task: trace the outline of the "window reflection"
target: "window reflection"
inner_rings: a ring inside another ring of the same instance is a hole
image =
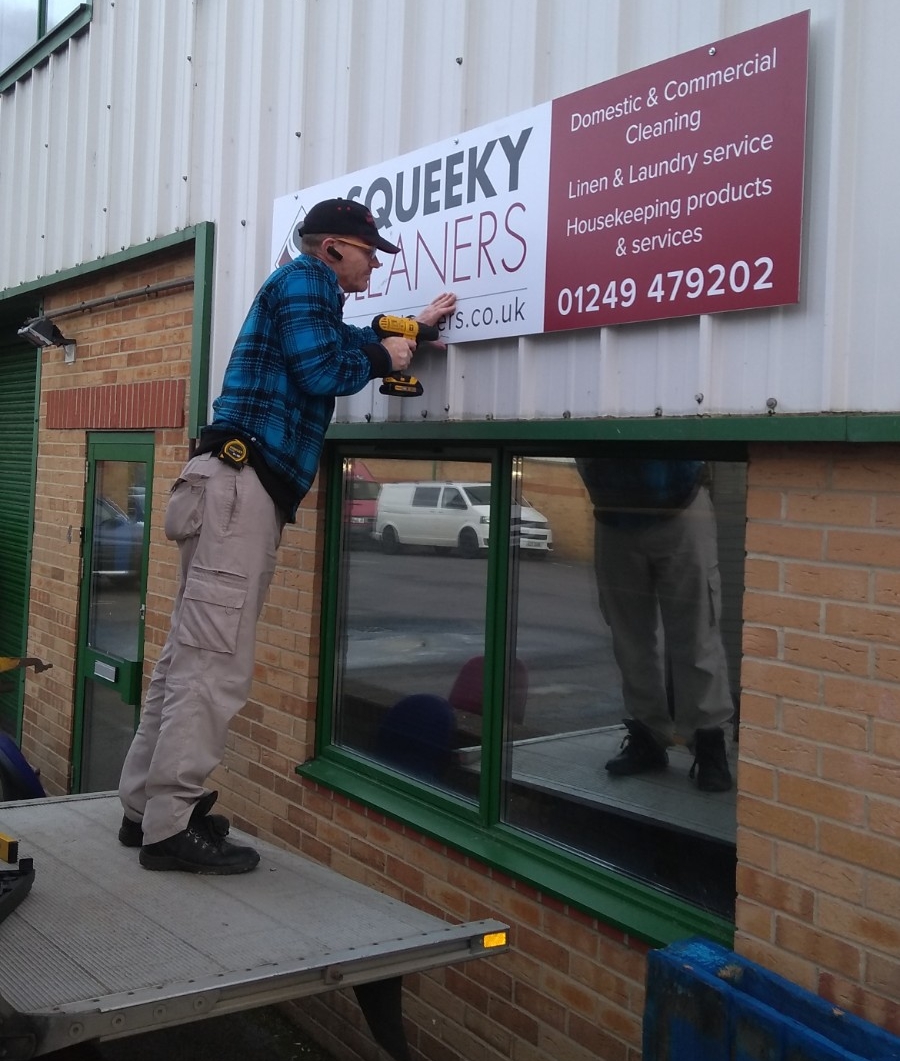
[[[721,736],[722,761],[734,772],[736,749],[733,716],[739,660],[739,630],[723,626],[721,602],[740,615],[743,545],[743,465],[662,460],[642,463],[531,459],[519,461],[521,490],[552,519],[555,535],[554,558],[549,566],[527,564],[521,549],[511,553],[511,580],[516,589],[510,617],[512,655],[526,667],[529,691],[523,718],[508,720],[504,792],[505,820],[587,853],[728,915],[733,911],[735,814],[734,792],[708,764],[702,775],[710,792],[699,788],[694,752],[707,748],[710,732]],[[652,505],[640,500],[632,477],[647,473],[658,495]],[[727,562],[723,594],[718,596],[717,551]],[[696,578],[688,578],[694,559],[703,560]],[[709,499],[721,494],[720,512]]]
[[[342,613],[339,638],[338,687],[335,742],[427,782],[473,798],[478,789],[478,772],[460,767],[459,749],[481,747],[487,566],[484,559],[490,538],[490,463],[377,459],[345,460],[342,549]]]
[[[100,651],[129,660],[139,659],[140,615],[140,587],[144,550],[144,512],[146,488],[146,466],[143,462],[99,460],[95,466],[93,529],[90,551],[91,592],[89,611],[88,645]]]
[[[504,822],[729,918],[734,914],[735,856],[735,789],[712,785],[705,791],[691,775],[697,726],[719,730],[729,772],[735,776],[737,724],[730,718],[738,699],[743,581],[745,469],[741,462],[702,464],[702,484],[674,500],[674,511],[664,515],[672,532],[681,512],[709,529],[700,591],[683,582],[662,601],[642,595],[639,580],[625,563],[642,523],[625,497],[590,495],[586,464],[574,455],[513,458],[510,517],[501,520],[490,461],[386,459],[369,455],[344,459],[340,608],[333,742],[438,788],[477,801],[486,767],[500,789],[485,790]],[[636,709],[622,671],[631,661],[630,684],[655,682],[663,688],[649,722],[665,728],[665,762],[629,773],[606,769],[621,753]],[[637,605],[650,620],[642,642],[627,634],[625,648],[613,638],[611,580],[618,580],[617,607]],[[699,615],[719,630],[705,648],[723,664],[711,679],[709,660],[687,658],[683,633]],[[506,635],[506,650],[496,659],[486,642],[486,616],[490,612]],[[507,572],[489,600],[486,556],[493,549]],[[676,556],[677,536],[670,535],[654,562],[676,571],[686,563]],[[718,706],[705,724],[696,705],[706,682]],[[677,462],[664,457],[651,462],[656,477],[670,477]],[[601,533],[609,523],[626,527],[618,543]],[[605,471],[621,476],[627,465],[615,460]],[[598,520],[594,513],[606,506],[614,518]],[[508,525],[509,539],[494,540]]]

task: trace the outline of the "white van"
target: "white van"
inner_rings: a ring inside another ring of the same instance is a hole
[[[491,484],[487,483],[445,482],[424,481],[387,483],[382,486],[378,501],[374,536],[386,553],[394,553],[403,545],[432,546],[440,550],[457,549],[460,555],[469,558],[483,555],[489,544]],[[517,535],[520,548],[544,557],[552,551],[552,532],[547,518],[527,504],[513,508],[512,531]]]

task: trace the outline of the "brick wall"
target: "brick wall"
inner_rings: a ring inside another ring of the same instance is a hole
[[[813,991],[900,1034],[900,678],[900,451],[895,446],[755,446],[749,468],[748,513],[739,807],[737,949]]]
[[[900,452],[890,447],[754,446],[749,477],[739,814],[739,857],[736,950],[895,1033],[900,1031],[900,974],[896,960],[900,942],[900,706],[897,681],[900,670]],[[316,786],[279,774],[284,767],[311,754],[314,687],[301,684],[292,709],[289,697],[253,776],[262,782],[256,797],[265,804],[264,829],[318,860],[400,898],[450,918],[495,917],[512,924],[512,950],[505,956],[409,978],[404,1004],[411,1041],[420,1055],[441,1061],[460,1056],[479,1061],[546,1059],[636,1061],[640,1056],[646,950],[643,945]],[[332,994],[294,1005],[295,1018],[342,1059],[379,1057],[351,995]],[[316,494],[304,504],[310,538],[293,538],[282,567],[306,570],[322,499]],[[241,719],[242,740],[254,723]]]
[[[900,920],[900,700],[900,452],[889,446],[756,446],[750,459],[742,682],[737,947],[742,953],[893,1031],[900,1031]],[[211,781],[238,827],[301,851],[353,878],[450,919],[495,917],[513,926],[509,954],[409,978],[404,1005],[414,1049],[435,1061],[563,1058],[567,1061],[639,1061],[646,949],[642,944],[297,776],[293,767],[313,754],[322,568],[323,496],[316,485],[283,538],[280,561],[261,620],[251,701],[235,720],[224,762]],[[30,652],[56,664],[27,687],[26,747],[54,791],[63,791],[70,750],[79,525],[83,493],[84,429],[46,427],[48,394],[71,385],[108,386],[188,376],[190,294],[185,292],[154,322],[116,324],[115,335],[134,329],[118,357],[108,359],[102,321],[70,322],[65,329],[78,339],[77,377],[58,351],[45,355]],[[176,577],[176,549],[161,536],[167,490],[186,456],[183,427],[157,429],[145,679],[163,644]],[[350,994],[335,993],[295,1005],[297,1018],[342,1059],[379,1057]]]
[[[56,318],[64,334],[77,342],[76,362],[65,365],[61,348],[43,350],[28,653],[53,664],[53,668],[26,680],[22,749],[41,774],[50,793],[67,793],[72,752],[79,584],[88,431],[105,430],[155,430],[155,456],[146,627],[147,674],[165,638],[176,574],[176,553],[163,536],[163,514],[168,488],[187,456],[185,417],[190,375],[193,291],[186,288],[106,305]],[[44,299],[46,313],[194,274],[193,246],[52,289]]]
[[[365,813],[343,798],[313,788],[304,792],[304,807],[294,815],[303,828],[300,849],[345,874],[439,916],[459,920],[498,918],[511,924],[510,953],[405,978],[404,1007],[413,1055],[435,1061],[508,1061],[544,1061],[554,1057],[570,1061],[639,1061],[646,948],[603,924],[403,828],[375,813]],[[291,1007],[293,1018],[339,1059],[380,1059],[350,992],[301,1001]]]

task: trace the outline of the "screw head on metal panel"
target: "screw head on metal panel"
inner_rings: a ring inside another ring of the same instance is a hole
[[[654,410],[654,416],[659,417],[663,416],[663,410],[661,406],[657,406]]]
[[[766,402],[766,406],[770,416],[775,412],[777,406],[777,399],[773,397],[769,397]]]
[[[709,55],[713,57],[716,53],[716,48],[714,47],[710,47],[709,50]]]
[[[461,66],[462,64],[463,66],[463,58],[461,57],[457,57],[456,59],[456,63]]]
[[[702,404],[704,400],[704,395],[701,391],[695,394],[695,400],[698,404]]]

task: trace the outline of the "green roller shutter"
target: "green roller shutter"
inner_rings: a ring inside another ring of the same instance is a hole
[[[0,656],[22,656],[26,654],[35,480],[38,395],[39,351],[18,341],[6,342],[0,339],[0,529]],[[19,739],[25,673],[19,669],[0,674],[0,729]]]

